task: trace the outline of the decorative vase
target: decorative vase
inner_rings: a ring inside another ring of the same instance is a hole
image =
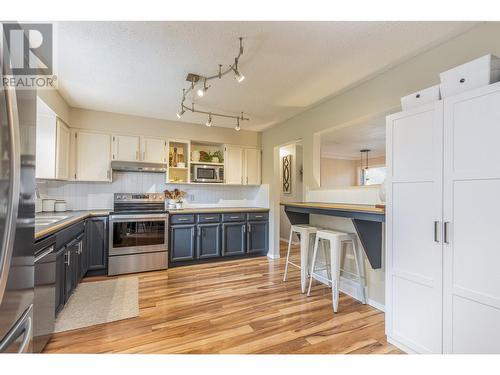
[[[191,154],[191,158],[193,162],[199,162],[200,160],[200,152],[198,151],[192,151]]]
[[[182,209],[183,206],[183,202],[176,202],[175,204],[175,208],[178,209]]]

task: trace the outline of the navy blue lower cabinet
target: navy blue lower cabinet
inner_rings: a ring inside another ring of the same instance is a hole
[[[209,258],[220,257],[221,253],[221,243],[220,239],[221,235],[221,224],[198,224],[197,229],[197,253],[198,259],[204,259]]]
[[[247,253],[251,254],[260,253],[267,253],[269,240],[268,235],[269,231],[268,225],[268,221],[249,221],[247,228]]]
[[[175,225],[170,227],[170,244],[169,248],[170,254],[170,258],[171,262],[182,261],[189,261],[195,259],[195,248],[196,244],[195,239],[196,229],[196,225]]]
[[[225,256],[242,255],[246,253],[246,222],[231,222],[227,223],[222,223],[222,255]]]

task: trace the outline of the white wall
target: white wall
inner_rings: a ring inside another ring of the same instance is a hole
[[[316,190],[319,186],[319,165],[314,165],[313,159],[318,156],[320,144],[317,132],[354,122],[361,122],[375,117],[390,110],[398,111],[400,107],[400,98],[413,92],[439,83],[439,73],[489,53],[500,56],[500,44],[497,39],[500,34],[500,22],[483,23],[460,35],[404,62],[388,70],[383,73],[321,103],[263,132],[262,137],[263,159],[263,182],[272,184],[274,180],[275,148],[302,138],[304,157],[304,187]],[[276,196],[271,188],[271,218],[278,220],[279,204],[275,201]],[[384,303],[380,297],[378,302]],[[271,223],[271,228],[276,224]]]
[[[280,147],[280,181],[282,182],[283,178],[282,173],[282,157],[286,155],[292,155],[291,172],[291,193],[287,194],[280,189],[280,202],[295,202],[303,200],[303,183],[300,171],[302,164],[302,145],[295,143]],[[288,240],[291,226],[290,222],[284,211],[284,207],[280,207],[280,238]],[[294,238],[294,241],[298,241],[298,238]]]
[[[72,108],[70,112],[70,117],[69,126],[73,128],[110,132],[121,134],[128,134],[177,139],[186,139],[190,140],[239,145],[260,147],[260,133],[242,130],[238,132],[231,128],[211,127],[207,127],[202,124],[195,124],[120,114],[82,109]]]
[[[226,206],[247,207],[268,207],[268,191],[267,186],[230,186],[216,185],[212,186],[168,185],[164,184],[165,174],[155,173],[113,172],[113,183],[97,182],[72,182],[45,180],[37,183],[42,198],[65,199],[69,210],[113,209],[113,193],[140,193],[163,192],[166,188],[171,189],[178,188],[187,192],[185,207],[222,207]]]

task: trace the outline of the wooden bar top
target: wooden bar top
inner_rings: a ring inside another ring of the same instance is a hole
[[[294,207],[306,208],[321,209],[333,210],[342,211],[348,211],[378,214],[385,215],[385,205],[365,205],[355,204],[333,203],[311,202],[281,202],[280,205]]]

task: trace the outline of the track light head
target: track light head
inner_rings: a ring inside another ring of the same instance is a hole
[[[205,124],[207,127],[211,127],[212,125],[212,116],[210,113],[207,121]]]
[[[238,117],[237,119],[237,123],[235,129],[236,131],[240,131],[241,127],[240,129],[240,122]]]
[[[234,69],[235,76],[234,77],[237,82],[240,83],[245,79],[245,76],[242,74],[236,69]]]
[[[183,108],[181,111],[176,113],[177,118],[179,118],[180,120],[181,116],[185,113],[185,111]]]

